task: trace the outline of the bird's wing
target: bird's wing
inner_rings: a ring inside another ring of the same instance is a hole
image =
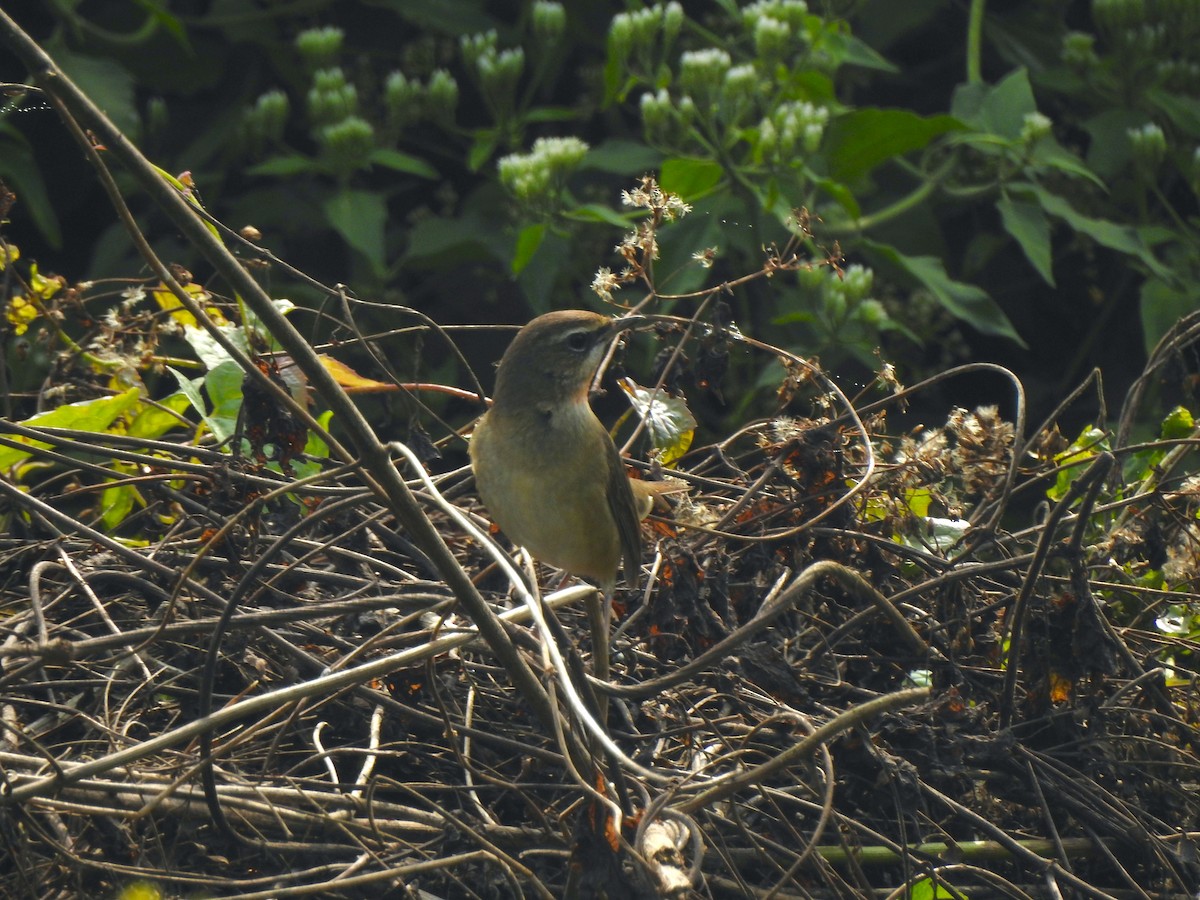
[[[627,587],[633,588],[637,587],[641,561],[641,543],[640,520],[630,482],[615,446],[609,441],[608,483],[606,493],[610,510],[617,527]]]

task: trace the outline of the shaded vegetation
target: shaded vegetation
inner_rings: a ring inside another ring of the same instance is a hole
[[[1200,13],[1168,1],[971,5],[951,24],[939,4],[773,2],[692,13],[676,3],[586,16],[543,1],[505,15],[481,5],[347,4],[264,11],[233,4],[42,11],[40,46],[0,16],[0,34],[41,88],[14,88],[0,122],[0,267],[6,308],[0,458],[0,599],[7,627],[0,651],[1,878],[7,895],[240,896],[419,896],[870,896],[889,889],[929,897],[1037,894],[1191,896],[1198,890],[1195,694],[1199,515],[1193,414],[1196,152],[1194,57]],[[670,473],[690,486],[654,511],[641,591],[618,594],[612,682],[591,679],[581,586],[537,598],[482,520],[462,463],[463,439],[506,335],[485,323],[578,304],[636,307],[656,324],[609,367],[634,376],[599,402],[644,478]],[[933,90],[913,61],[953,34],[955,74]],[[1116,378],[1085,374],[1117,346]],[[68,142],[93,171],[59,167]]]

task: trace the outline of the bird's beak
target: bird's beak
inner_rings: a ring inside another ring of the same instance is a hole
[[[646,325],[650,321],[647,317],[639,315],[630,315],[612,320],[609,325],[609,336],[615,336],[624,332],[638,329]]]

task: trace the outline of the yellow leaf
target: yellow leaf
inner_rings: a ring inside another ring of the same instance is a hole
[[[0,247],[0,271],[3,271],[9,263],[13,262],[20,258],[20,252],[17,245],[11,243],[7,243]]]
[[[34,303],[27,297],[23,295],[13,295],[5,311],[5,317],[17,335],[22,335],[28,330],[29,324],[41,315],[40,307]]]
[[[65,285],[65,279],[61,276],[48,277],[39,273],[36,263],[31,263],[29,280],[32,293],[43,299],[49,299]]]
[[[186,310],[173,292],[164,285],[161,284],[150,291],[162,310],[169,312],[176,321],[185,326],[198,327],[198,323],[190,312]],[[229,325],[228,321],[218,308],[208,302],[212,297],[202,286],[193,282],[183,285],[184,291],[192,297],[204,308],[210,319],[218,325]]]
[[[391,392],[398,390],[395,384],[379,382],[360,375],[348,366],[340,361],[325,355],[320,355],[320,361],[325,368],[346,391],[351,394],[364,393]]]

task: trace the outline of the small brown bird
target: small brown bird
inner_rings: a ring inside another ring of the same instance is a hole
[[[494,520],[510,539],[544,562],[595,582],[607,598],[612,596],[619,564],[623,562],[627,584],[637,586],[641,553],[640,520],[650,510],[650,490],[634,490],[610,436],[588,404],[588,387],[613,336],[643,320],[633,317],[615,320],[584,310],[565,310],[540,315],[521,329],[504,354],[497,372],[493,406],[476,424],[469,450],[479,494]]]

